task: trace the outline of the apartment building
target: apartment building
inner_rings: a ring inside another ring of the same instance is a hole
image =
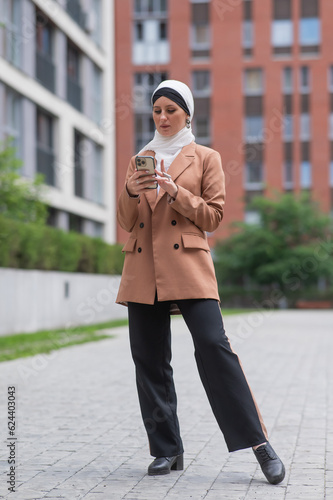
[[[230,233],[230,224],[235,221],[258,222],[258,214],[251,209],[250,203],[255,195],[272,196],[276,193],[308,191],[326,213],[333,213],[333,3],[329,0],[123,0],[115,3],[116,37],[116,56],[117,192],[122,188],[129,157],[150,139],[154,131],[150,101],[151,92],[162,79],[169,78],[182,80],[190,86],[195,98],[195,115],[193,127],[197,142],[220,151],[226,176],[227,194],[225,218],[219,229],[209,236],[212,243]],[[122,241],[126,238],[125,232],[118,228],[118,239]]]
[[[74,230],[88,235],[101,237],[110,243],[116,240],[115,207],[114,79],[114,0],[0,0],[0,141],[12,136],[19,158],[23,160],[22,177],[31,178],[38,172],[44,175],[46,187],[46,197],[49,208],[49,224],[67,230]]]

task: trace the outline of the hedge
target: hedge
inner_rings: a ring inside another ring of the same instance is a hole
[[[109,245],[99,238],[93,238],[74,232],[68,232],[48,226],[30,223],[23,223],[0,215],[0,267],[27,269],[32,269],[105,274],[121,274],[122,270],[124,257],[121,251],[121,244]]]

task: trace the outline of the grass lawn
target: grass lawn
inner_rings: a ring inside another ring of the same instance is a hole
[[[114,320],[109,322],[92,325],[79,326],[66,329],[61,329],[41,331],[33,333],[25,333],[0,336],[0,362],[7,361],[23,357],[33,356],[37,354],[46,353],[68,346],[110,338],[110,335],[104,333],[100,330],[114,328],[120,326],[126,326],[129,322],[126,319],[122,320]],[[250,312],[253,310],[247,309],[222,309],[223,316]]]
[[[95,325],[89,325],[52,330],[40,331],[33,333],[25,333],[0,336],[0,362],[23,357],[31,356],[42,353],[47,353],[68,346],[110,338],[110,336],[98,330],[113,328],[119,326],[127,325],[127,320],[116,320]]]

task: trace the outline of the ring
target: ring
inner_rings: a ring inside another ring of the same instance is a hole
[[[139,184],[139,181],[137,179],[136,183]]]

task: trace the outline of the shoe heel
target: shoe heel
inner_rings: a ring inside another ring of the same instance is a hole
[[[183,454],[178,456],[177,457],[177,458],[173,465],[171,466],[171,470],[178,470],[176,471],[183,470],[184,468],[184,463]]]

